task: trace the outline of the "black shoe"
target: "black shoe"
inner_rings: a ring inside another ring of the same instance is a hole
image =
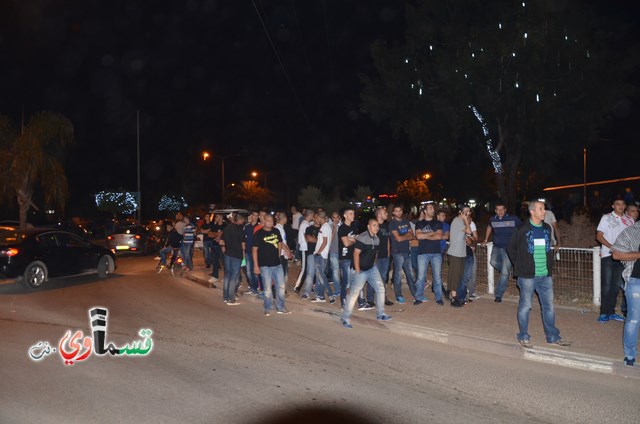
[[[206,268],[211,268],[211,266],[212,265],[208,264],[207,263]]]
[[[455,299],[451,302],[451,306],[454,307],[463,307],[465,303],[463,300],[460,300],[456,298],[453,298]]]
[[[394,302],[391,301],[387,299],[385,299],[385,304],[386,306],[390,306],[394,305]]]
[[[503,302],[502,301],[502,298],[500,297],[495,297],[494,302],[499,303]]]

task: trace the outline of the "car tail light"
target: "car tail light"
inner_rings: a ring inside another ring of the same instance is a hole
[[[108,240],[112,240],[114,238],[112,236],[108,236],[107,238]]]
[[[16,256],[19,252],[19,250],[15,248],[7,248],[9,249],[0,250],[0,256],[5,257],[9,257]]]
[[[140,239],[142,237],[140,235],[136,235],[135,237],[136,239]]]

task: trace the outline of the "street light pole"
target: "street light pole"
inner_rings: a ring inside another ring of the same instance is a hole
[[[226,206],[225,187],[225,174],[224,157],[221,157],[221,168],[222,194],[222,207],[225,208]]]
[[[583,149],[583,206],[586,210],[587,204],[587,151],[586,147],[584,148]]]

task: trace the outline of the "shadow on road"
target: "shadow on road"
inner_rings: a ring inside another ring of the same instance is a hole
[[[318,406],[312,407],[300,405],[298,406],[292,406],[290,410],[273,413],[250,423],[253,424],[297,424],[301,423],[310,424],[323,424],[332,423],[339,424],[343,423],[354,424],[376,424],[381,421],[370,418],[370,413],[365,413],[356,409],[344,409],[334,406]]]
[[[124,275],[112,274],[105,279],[101,279],[95,274],[89,274],[87,275],[73,276],[52,278],[40,289],[35,290],[26,288],[21,282],[13,281],[15,282],[7,281],[1,284],[0,285],[0,296],[7,295],[26,295],[60,289],[70,287],[79,286],[97,283],[102,284],[108,284],[110,281],[119,279],[124,277]]]

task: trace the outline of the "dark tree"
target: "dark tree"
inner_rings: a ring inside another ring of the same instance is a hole
[[[396,136],[406,135],[415,146],[429,152],[431,166],[443,166],[442,171],[454,172],[459,164],[452,160],[461,156],[457,151],[474,139],[469,155],[476,157],[484,151],[486,165],[475,172],[479,178],[490,166],[495,177],[496,195],[512,207],[528,176],[548,177],[563,164],[563,156],[575,152],[598,138],[598,130],[616,103],[632,90],[624,80],[636,62],[636,55],[615,55],[621,48],[613,49],[622,34],[607,30],[590,3],[571,0],[530,2],[526,1],[424,0],[409,2],[406,14],[405,42],[396,46],[380,40],[371,45],[377,75],[363,76],[362,107],[374,120],[388,122]]]

